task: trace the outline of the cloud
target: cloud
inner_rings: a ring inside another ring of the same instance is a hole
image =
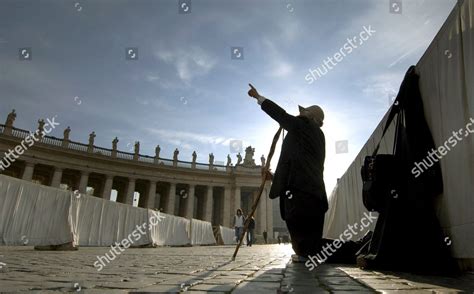
[[[192,46],[187,50],[182,49],[172,50],[168,50],[160,49],[155,52],[155,56],[160,60],[166,63],[174,66],[180,79],[186,82],[190,81],[195,77],[205,75],[215,67],[217,60],[211,56],[201,48],[197,46]]]
[[[229,142],[235,138],[227,138],[223,136],[218,136],[206,134],[201,134],[193,132],[188,132],[178,131],[166,129],[154,129],[148,128],[147,131],[160,136],[166,141],[172,144],[182,145],[187,143],[185,142],[190,142],[203,144],[214,145],[229,146]],[[186,145],[190,147],[190,144]]]
[[[271,41],[267,38],[263,40],[263,45],[265,52],[266,58],[267,56],[269,67],[268,65],[267,75],[274,78],[282,78],[290,76],[293,72],[293,66],[288,62],[286,62],[283,56],[273,41]]]
[[[275,62],[273,66],[273,70],[271,71],[271,75],[274,77],[285,77],[291,75],[293,71],[293,67],[288,63],[284,62]]]
[[[160,78],[159,76],[150,74],[148,75],[146,75],[145,79],[149,82],[153,82],[159,80]]]

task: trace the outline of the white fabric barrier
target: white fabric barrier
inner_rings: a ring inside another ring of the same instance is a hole
[[[424,105],[426,119],[432,133],[436,147],[441,146],[452,136],[453,132],[465,127],[474,116],[474,0],[458,1],[458,3],[417,65],[417,71],[420,76],[420,89]],[[437,211],[443,228],[452,241],[453,255],[458,258],[474,259],[474,134],[470,134],[457,143],[440,161],[443,175],[444,193],[438,200]],[[360,221],[366,210],[362,203],[362,184],[360,169],[366,155],[370,155],[381,136],[383,126],[387,118],[387,113],[341,179],[329,199],[330,207],[326,216],[324,237],[335,238],[351,224]],[[390,153],[393,143],[394,129],[392,125],[382,142],[379,153]]]
[[[436,146],[442,146],[447,139],[453,136],[453,132],[465,127],[470,120],[474,118],[474,0],[459,1],[435,39],[417,65],[420,76],[420,89],[424,104],[427,122],[430,127]],[[463,138],[440,160],[443,175],[444,193],[438,200],[437,207],[438,214],[443,228],[452,241],[451,247],[455,257],[474,259],[474,132]]]
[[[119,243],[126,239],[132,240],[131,246],[139,246],[153,243],[149,229],[149,219],[147,209],[135,207],[126,204],[118,203],[88,195],[78,194],[77,197],[73,197],[71,213],[72,217],[74,230],[75,230],[79,246],[110,246],[117,242]]]
[[[70,216],[70,206],[72,194],[69,192],[39,185],[10,177],[4,175],[0,175],[0,245],[27,245],[31,246],[58,245],[73,242],[74,239]]]
[[[216,244],[216,240],[213,232],[212,225],[210,222],[195,219],[191,219],[189,223],[188,234],[190,238],[191,245],[207,245]]]
[[[71,243],[75,246],[110,246],[128,239],[131,246],[155,245],[167,246],[198,245],[216,244],[211,223],[198,220],[192,220],[147,209],[132,206],[82,194],[75,194],[71,192],[45,186],[3,175],[0,175],[0,245],[23,245],[38,246],[57,245]]]
[[[225,245],[231,245],[236,244],[235,237],[235,230],[233,229],[221,226],[219,226],[220,234]]]
[[[188,229],[190,221],[185,218],[159,212],[151,210],[148,210],[150,218],[153,218],[159,220],[156,224],[151,226],[151,237],[153,245],[167,246],[179,246],[186,245],[190,244],[190,240],[188,234]]]

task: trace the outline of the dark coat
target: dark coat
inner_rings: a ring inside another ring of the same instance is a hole
[[[288,132],[283,142],[280,156],[276,170],[273,179],[269,195],[272,200],[283,195],[280,199],[280,209],[281,215],[284,220],[299,216],[309,216],[319,213],[325,213],[328,208],[328,204],[323,177],[325,154],[325,137],[319,126],[313,120],[300,116],[296,117],[288,114],[280,107],[269,99],[267,99],[262,103],[261,107],[267,114],[275,120]]]
[[[255,222],[254,218],[250,218],[249,222],[248,229],[251,230],[255,229]]]

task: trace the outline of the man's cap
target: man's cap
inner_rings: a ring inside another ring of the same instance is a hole
[[[323,125],[324,115],[324,113],[322,109],[317,105],[313,105],[306,108],[299,105],[298,105],[300,113],[304,116],[312,119],[317,123],[318,123],[320,127]]]

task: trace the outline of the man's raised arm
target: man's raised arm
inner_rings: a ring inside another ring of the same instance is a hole
[[[248,95],[256,99],[259,105],[260,104],[262,109],[271,117],[276,121],[285,129],[288,131],[290,131],[296,128],[299,122],[296,117],[289,114],[282,108],[272,101],[259,94],[255,87],[251,84],[248,85],[252,88],[248,91]]]

